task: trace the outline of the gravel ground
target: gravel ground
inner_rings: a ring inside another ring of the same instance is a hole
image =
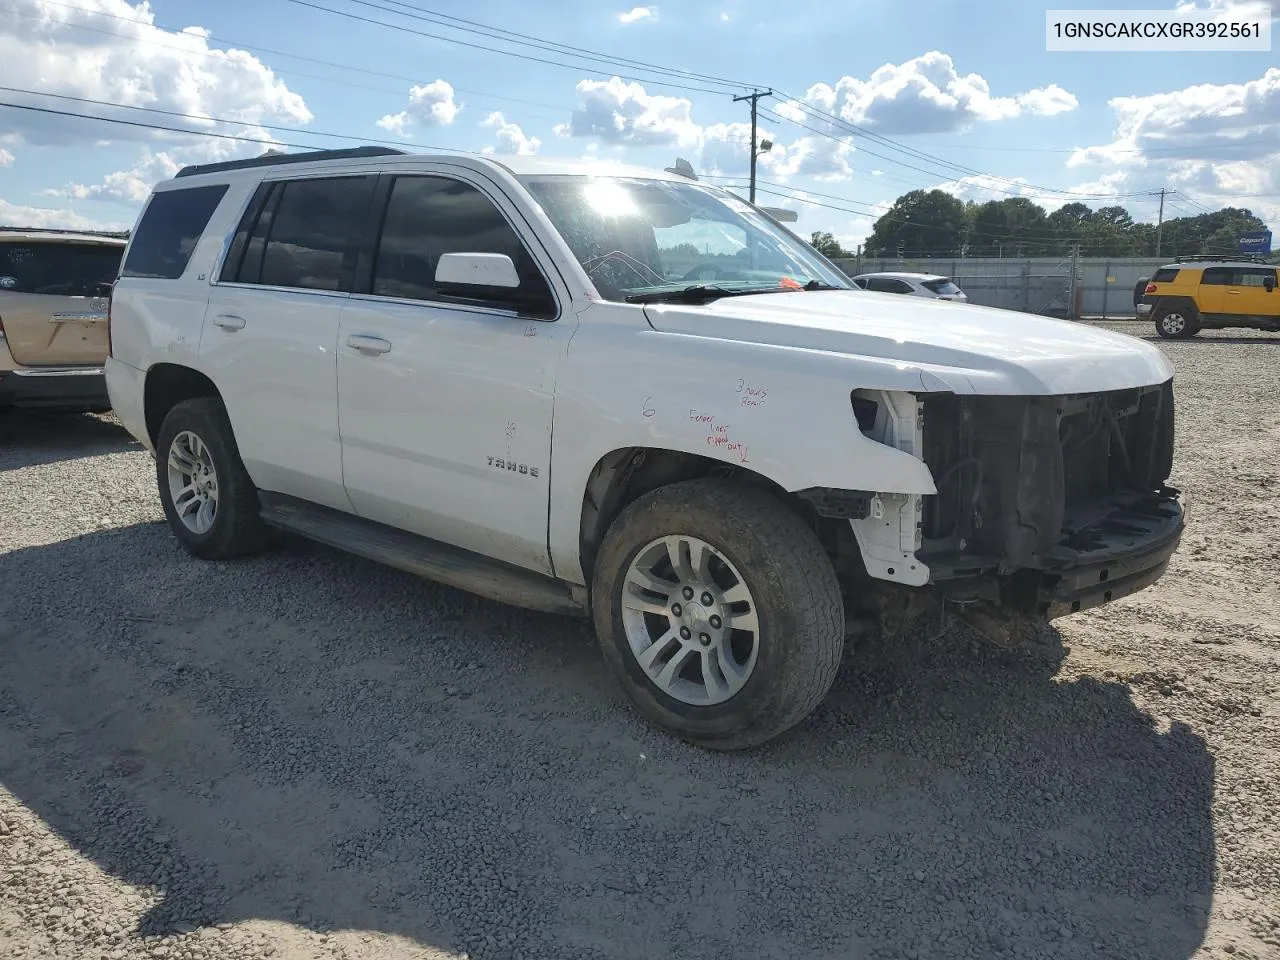
[[[749,755],[716,756],[672,741],[643,724],[614,690],[583,626],[494,605],[301,541],[254,560],[212,566],[186,557],[162,525],[150,459],[107,418],[0,418],[0,956],[7,958],[522,958],[1071,957],[1280,957],[1280,507],[1280,427],[1271,413],[1280,394],[1280,337],[1230,335],[1162,345],[1178,367],[1179,437],[1174,481],[1188,493],[1193,523],[1164,581],[1136,597],[1061,622],[1035,648],[1005,653],[956,634],[937,643],[865,644],[849,656],[827,705],[786,740]]]

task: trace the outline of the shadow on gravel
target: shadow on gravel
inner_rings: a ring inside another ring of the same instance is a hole
[[[63,414],[11,409],[0,411],[0,473],[20,468],[143,448],[114,420],[86,414]]]
[[[1124,686],[1095,679],[1059,681],[1060,644],[1014,653],[970,647],[966,641],[870,646],[851,655],[826,707],[787,739],[751,755],[713,755],[671,740],[645,726],[616,695],[584,626],[498,607],[319,547],[295,544],[253,561],[209,566],[184,557],[161,525],[150,523],[0,556],[0,782],[109,874],[164,894],[135,933],[159,934],[243,918],[281,919],[318,930],[351,929],[396,935],[481,958],[959,957],[1024,956],[1187,959],[1203,940],[1214,881],[1213,762],[1201,738],[1180,724],[1165,729],[1134,707]],[[49,571],[94,569],[78,593]]]

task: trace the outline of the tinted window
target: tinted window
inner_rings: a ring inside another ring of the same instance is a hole
[[[555,310],[550,289],[518,235],[491,200],[472,185],[441,177],[400,177],[393,183],[373,271],[372,294],[389,297],[471,303],[495,306],[520,306],[544,316]],[[440,256],[446,253],[499,253],[511,257],[521,280],[517,291],[479,287],[472,291],[440,291],[433,280]]]
[[[1175,268],[1163,268],[1157,270],[1152,278],[1152,282],[1159,283],[1166,283],[1174,281],[1180,271]]]
[[[1242,269],[1233,282],[1239,285],[1251,287],[1264,287],[1268,278],[1275,282],[1276,272],[1272,270],[1260,269]]]
[[[909,284],[895,278],[878,278],[874,277],[867,280],[867,289],[879,292],[885,292],[902,294],[911,292],[912,288]]]
[[[261,250],[260,273],[255,281],[266,285],[333,291],[349,289],[361,235],[367,214],[372,181],[368,176],[290,181],[280,185],[278,197],[259,220],[259,228],[249,242],[241,280],[255,282],[252,272],[256,272],[255,248]]]
[[[1230,268],[1209,268],[1204,271],[1202,278],[1202,285],[1229,285],[1234,271]]]
[[[226,184],[168,191],[154,194],[147,206],[134,237],[121,275],[127,277],[177,279],[184,272],[198,241],[218,204],[228,189]]]
[[[50,243],[0,243],[0,291],[67,296],[92,296],[100,293],[98,286],[113,282],[119,270],[123,246],[58,242]]]
[[[954,296],[961,292],[960,288],[950,279],[926,281],[922,285],[936,294],[943,296]]]

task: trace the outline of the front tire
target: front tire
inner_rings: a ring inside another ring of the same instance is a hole
[[[157,480],[162,506],[172,532],[187,550],[202,559],[220,560],[257,552],[267,544],[268,530],[260,519],[257,492],[242,463],[226,411],[219,399],[206,397],[179,402],[167,414],[158,433],[156,448]]]
[[[691,480],[660,488],[633,501],[610,526],[596,561],[592,587],[592,614],[605,659],[637,708],[653,723],[687,740],[715,750],[746,750],[779,736],[809,715],[827,694],[836,676],[844,645],[844,605],[834,568],[815,533],[788,507],[765,491],[714,480]]]
[[[1175,304],[1163,304],[1156,307],[1152,318],[1158,335],[1167,339],[1186,339],[1195,335],[1199,330],[1199,318],[1194,309]]]

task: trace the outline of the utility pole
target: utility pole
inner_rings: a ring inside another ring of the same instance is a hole
[[[1069,293],[1068,317],[1073,320],[1078,319],[1076,302],[1077,298],[1077,282],[1080,247],[1080,243],[1074,243],[1072,247],[1072,260]]]
[[[732,97],[734,102],[740,102],[749,101],[751,113],[750,174],[749,200],[754,205],[756,198],[756,176],[759,147],[757,140],[757,114],[758,100],[763,97],[772,96],[772,89],[764,91],[754,90],[752,94]]]
[[[1163,210],[1166,193],[1172,193],[1175,191],[1167,191],[1166,188],[1161,188],[1159,192],[1160,199],[1157,226],[1157,232],[1155,248],[1155,254],[1157,258],[1161,255]]]

